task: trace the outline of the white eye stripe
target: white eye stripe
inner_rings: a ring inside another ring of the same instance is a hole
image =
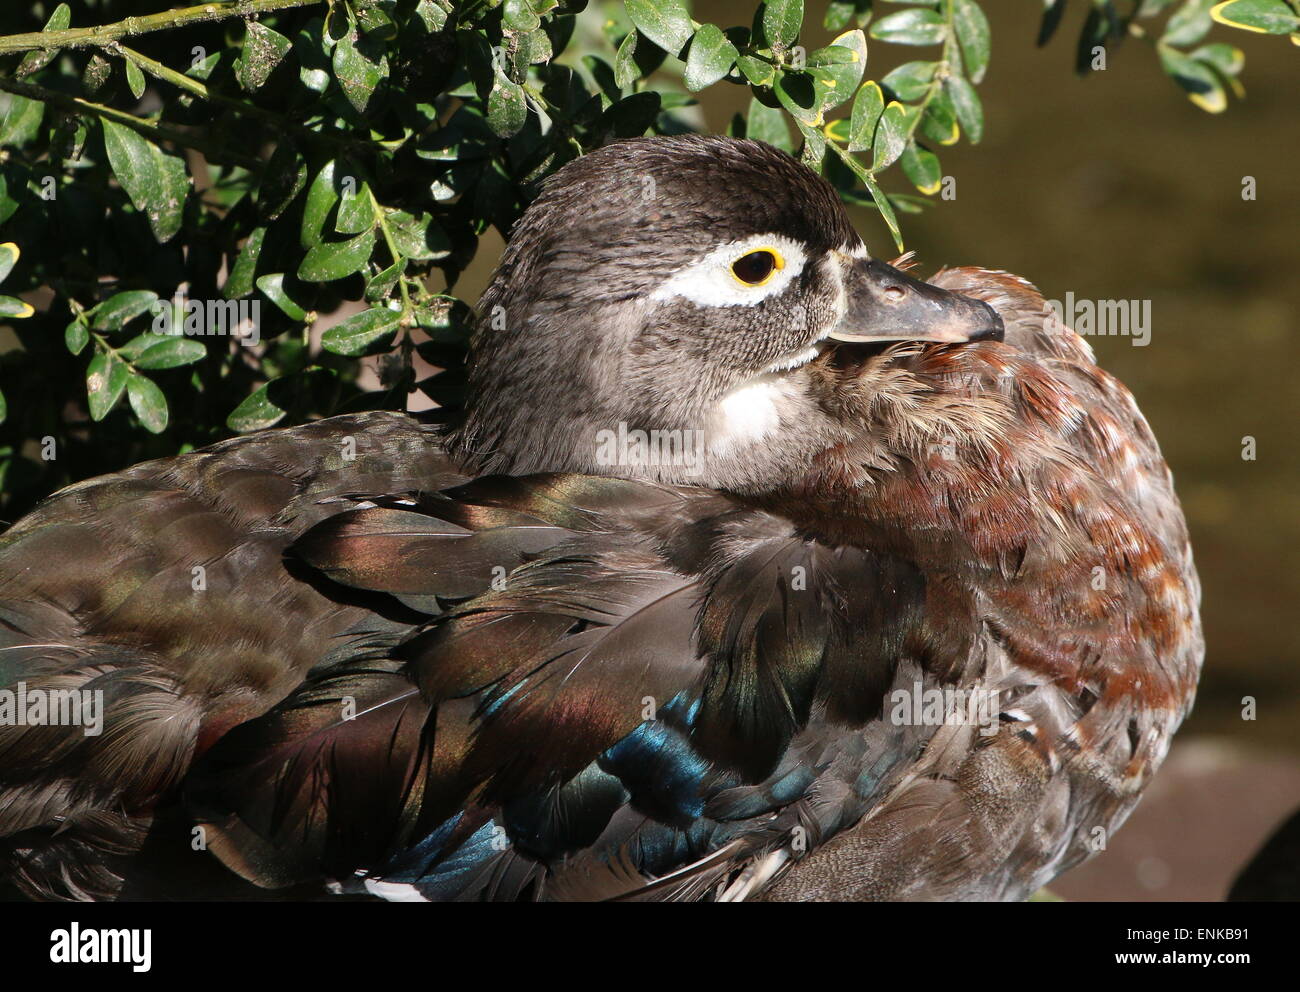
[[[762,234],[719,246],[675,272],[649,296],[652,300],[661,301],[676,298],[684,299],[701,306],[742,306],[753,305],[782,292],[800,275],[807,260],[807,252],[802,244],[782,235]],[[762,285],[745,286],[732,274],[731,267],[736,260],[749,253],[763,248],[775,249],[781,256],[783,263]]]

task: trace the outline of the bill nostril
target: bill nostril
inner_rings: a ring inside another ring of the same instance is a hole
[[[906,292],[902,287],[896,286],[889,286],[883,292],[886,301],[892,303],[897,303],[903,300],[906,296]]]

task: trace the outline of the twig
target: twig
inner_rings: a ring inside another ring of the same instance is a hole
[[[217,0],[199,6],[175,9],[154,14],[128,18],[111,24],[51,31],[33,32],[0,37],[0,54],[24,51],[87,47],[105,47],[122,38],[185,26],[300,7],[318,5],[325,0]]]
[[[0,89],[30,99],[37,100],[73,113],[92,114],[127,126],[154,142],[167,141],[202,152],[211,162],[227,161],[259,172],[264,164],[259,159],[231,150],[228,145],[214,143],[198,136],[138,117],[123,111],[79,97],[75,97],[37,85],[0,77]]]
[[[236,113],[256,118],[280,130],[287,131],[305,139],[323,141],[346,147],[368,147],[368,143],[342,135],[328,132],[319,132],[277,113],[213,90],[201,81],[177,71],[124,45],[114,43],[108,46],[110,52],[130,61],[148,73],[210,103],[225,107]]]

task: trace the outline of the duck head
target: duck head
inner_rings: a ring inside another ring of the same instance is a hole
[[[988,305],[922,282],[869,255],[830,185],[795,159],[759,142],[704,136],[628,140],[593,152],[561,168],[522,217],[480,305],[470,364],[471,402],[450,440],[453,449],[473,471],[515,474],[564,470],[707,486],[738,492],[768,492],[798,477],[817,453],[862,433],[861,404],[837,402],[835,349],[875,350],[901,342],[954,346],[1003,337],[1002,321]],[[859,390],[871,388],[857,361],[853,374]]]

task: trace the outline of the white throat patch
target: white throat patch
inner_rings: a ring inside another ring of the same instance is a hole
[[[738,306],[753,305],[782,292],[800,275],[807,261],[807,252],[802,244],[786,236],[775,234],[761,234],[718,246],[675,272],[650,295],[651,300],[684,299],[701,306]],[[732,274],[731,267],[736,260],[749,253],[764,248],[772,249],[780,254],[783,264],[765,283],[755,286],[745,285]]]
[[[793,408],[793,391],[798,389],[789,380],[778,376],[763,376],[738,387],[727,394],[719,401],[710,419],[707,434],[707,445],[716,453],[728,453],[737,451],[771,436],[780,430],[783,411]]]

